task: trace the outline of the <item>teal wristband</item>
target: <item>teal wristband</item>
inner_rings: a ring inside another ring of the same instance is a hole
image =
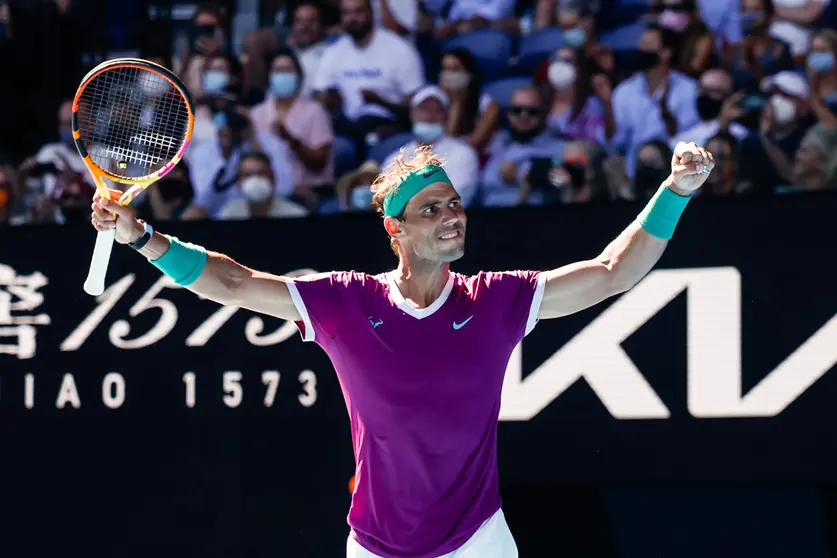
[[[188,286],[198,279],[206,264],[207,254],[204,248],[193,244],[180,242],[177,238],[166,235],[170,244],[168,250],[159,258],[150,262],[166,275],[172,278],[177,285]]]
[[[637,220],[646,231],[653,236],[666,240],[671,239],[680,217],[692,196],[681,196],[665,186],[661,186],[637,218]]]

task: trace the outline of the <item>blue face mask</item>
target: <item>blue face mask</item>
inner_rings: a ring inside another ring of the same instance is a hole
[[[584,45],[587,41],[587,35],[585,31],[577,27],[573,27],[564,31],[564,39],[567,45],[573,48],[578,48]]]
[[[833,69],[835,65],[835,59],[833,54],[829,52],[813,52],[808,56],[807,63],[814,71],[821,73],[827,72]]]
[[[210,94],[216,94],[221,92],[226,88],[229,83],[229,77],[223,71],[215,70],[209,70],[204,74],[203,81],[203,88],[205,93]]]
[[[433,143],[444,135],[445,129],[444,124],[438,123],[417,122],[413,124],[413,135],[420,141],[427,143]]]
[[[275,73],[270,76],[270,85],[271,89],[275,95],[281,98],[289,97],[296,92],[298,84],[298,79],[296,74],[287,72],[278,72],[280,73]]]

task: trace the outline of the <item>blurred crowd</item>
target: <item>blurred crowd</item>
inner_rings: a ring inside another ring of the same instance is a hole
[[[0,0],[0,95],[5,111],[0,144],[0,224],[87,222],[92,183],[71,139],[71,99],[83,74],[101,60],[119,55],[140,56],[172,68],[186,83],[197,105],[193,140],[183,162],[135,202],[143,216],[157,220],[238,219],[370,211],[370,182],[401,151],[430,143],[442,157],[466,207],[565,204],[648,199],[668,173],[672,148],[680,140],[707,146],[718,163],[700,196],[758,196],[837,188],[837,3],[833,0],[335,0],[245,0],[221,2],[155,2],[151,0]]]

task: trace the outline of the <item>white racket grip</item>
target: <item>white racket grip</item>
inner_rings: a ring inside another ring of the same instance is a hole
[[[87,294],[94,296],[100,296],[104,291],[105,281],[110,258],[115,237],[115,229],[111,229],[107,231],[100,231],[97,236],[94,249],[88,276],[84,284],[84,289]]]

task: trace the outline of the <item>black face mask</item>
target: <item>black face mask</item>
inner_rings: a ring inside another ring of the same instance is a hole
[[[668,174],[665,168],[646,164],[639,164],[636,170],[634,182],[635,190],[638,194],[645,192],[652,192],[657,190],[662,183],[667,178]]]
[[[644,51],[638,50],[636,53],[636,66],[639,71],[646,72],[650,70],[660,63],[660,58],[659,53],[655,52]]]
[[[723,102],[720,100],[716,99],[704,94],[698,96],[696,107],[698,114],[702,121],[711,121],[716,119],[720,114]]]
[[[570,183],[573,189],[577,189],[582,188],[586,183],[586,168],[584,165],[576,163],[565,163],[563,166],[570,176]]]
[[[170,203],[177,201],[191,200],[193,196],[193,189],[188,181],[176,179],[165,179],[159,182],[159,190],[161,197],[165,202]]]

